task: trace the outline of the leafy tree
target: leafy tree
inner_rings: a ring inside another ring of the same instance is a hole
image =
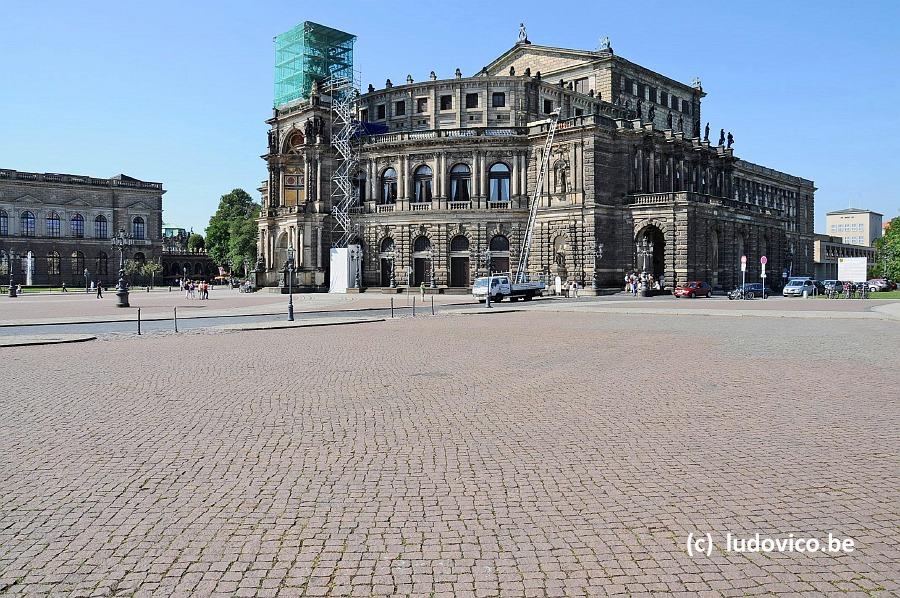
[[[255,220],[258,216],[260,207],[255,203],[247,192],[241,189],[236,189],[222,196],[216,213],[211,217],[206,230],[205,246],[212,260],[220,266],[229,261],[236,267],[249,255],[255,263],[257,230]]]
[[[189,251],[196,251],[204,249],[205,245],[205,240],[203,236],[197,233],[191,233],[187,240],[187,247]]]
[[[872,274],[877,277],[885,277],[895,281],[900,280],[900,217],[896,217],[890,221],[889,225],[883,237],[875,241],[876,257],[876,262],[872,270]]]
[[[155,276],[162,272],[162,266],[160,262],[156,261],[151,261],[144,264],[141,270],[142,275],[146,277],[151,279],[151,286],[155,286]]]
[[[124,270],[125,274],[132,280],[136,275],[140,275],[142,270],[143,264],[142,262],[131,259],[125,260]]]

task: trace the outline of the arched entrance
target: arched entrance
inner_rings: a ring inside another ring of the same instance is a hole
[[[391,287],[391,276],[393,268],[395,246],[394,241],[391,237],[387,237],[382,240],[380,247],[379,259],[380,263],[380,285],[383,287]]]
[[[273,262],[270,266],[273,270],[280,271],[284,270],[287,260],[288,237],[287,233],[282,233],[278,238],[276,243]]]
[[[470,246],[468,238],[463,235],[457,235],[450,240],[450,287],[468,287],[470,283],[470,257],[469,250]]]
[[[429,262],[432,257],[430,238],[421,235],[415,239],[413,246],[413,286],[418,286],[428,281]]]
[[[665,238],[661,229],[653,224],[648,224],[639,231],[635,238],[636,253],[635,268],[636,272],[645,272],[652,275],[656,279],[665,274]]]
[[[501,272],[510,272],[509,239],[504,235],[494,235],[490,240],[489,247],[491,254],[491,264],[490,269],[492,273]]]

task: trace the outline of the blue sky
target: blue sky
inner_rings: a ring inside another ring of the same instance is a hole
[[[824,212],[852,204],[896,217],[900,203],[895,178],[900,167],[900,118],[894,106],[900,98],[900,2],[670,2],[611,3],[483,2],[421,3],[417,6],[380,2],[224,1],[132,2],[3,0],[0,22],[0,168],[108,176],[121,172],[165,184],[165,221],[202,231],[222,194],[241,186],[258,199],[257,187],[264,178],[265,120],[271,114],[273,89],[273,36],[307,19],[357,34],[356,60],[363,84],[426,78],[430,70],[448,78],[456,67],[471,75],[515,43],[519,21],[525,21],[532,43],[593,50],[606,34],[619,55],[685,83],[699,75],[708,94],[703,105],[703,121],[734,132],[737,156],[816,181],[817,230],[824,230]]]

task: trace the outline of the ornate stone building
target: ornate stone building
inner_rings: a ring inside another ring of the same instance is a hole
[[[472,77],[437,78],[434,73],[423,83],[407,77],[405,84],[370,89],[359,98],[359,116],[368,132],[360,138],[360,164],[354,179],[356,241],[364,250],[364,280],[367,286],[388,286],[392,273],[398,284],[436,281],[439,286],[466,287],[484,267],[479,258],[485,249],[492,249],[492,270],[514,270],[552,111],[561,112],[548,172],[539,192],[540,206],[530,264],[531,275],[559,276],[589,285],[595,273],[601,286],[617,287],[626,272],[645,269],[671,284],[701,278],[716,287],[730,287],[740,279],[740,255],[748,255],[748,277],[758,276],[759,256],[766,255],[775,278],[784,270],[812,274],[814,183],[737,158],[730,143],[711,144],[701,118],[701,82],[685,85],[617,56],[607,43],[595,52],[539,46],[523,39]],[[269,122],[268,179],[262,186],[259,250],[264,269],[261,284],[279,284],[288,246],[297,250],[298,284],[309,287],[325,285],[330,237],[330,179],[335,163],[329,141],[329,98],[313,91],[309,97],[278,108]]]
[[[37,285],[61,285],[80,286],[85,284],[85,268],[90,281],[102,281],[109,286],[116,281],[120,254],[111,246],[111,239],[121,228],[133,236],[132,243],[126,250],[126,259],[153,260],[161,256],[162,183],[140,181],[122,174],[108,179],[74,175],[46,173],[32,173],[0,169],[0,280],[6,285],[11,265],[17,283],[25,285],[29,251],[32,256],[32,284]]]

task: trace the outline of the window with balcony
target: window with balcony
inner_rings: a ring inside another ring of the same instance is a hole
[[[70,227],[72,236],[76,238],[84,238],[84,217],[80,214],[75,214],[70,221]]]
[[[450,201],[469,201],[470,197],[471,172],[469,167],[464,164],[457,164],[451,168],[450,175]]]
[[[492,107],[497,108],[506,106],[505,96],[505,92],[492,92]]]
[[[366,183],[367,181],[365,172],[358,172],[352,180],[353,194],[356,206],[362,206],[366,200]]]
[[[0,236],[7,236],[9,233],[8,215],[6,211],[0,209]]]
[[[466,108],[471,109],[478,108],[479,103],[478,100],[478,93],[466,93]]]
[[[428,98],[416,98],[416,112],[421,113],[427,112],[428,102]]]
[[[360,119],[363,123],[368,121],[368,109],[362,109],[360,112]]]
[[[493,164],[490,168],[488,173],[489,185],[489,201],[494,202],[508,202],[510,198],[510,170],[508,166],[501,162]]]
[[[392,168],[388,168],[382,173],[381,180],[381,195],[380,200],[382,204],[392,204],[396,202],[397,196],[397,172]]]
[[[444,111],[445,110],[452,110],[452,95],[441,95],[440,98],[440,110]]]
[[[30,211],[24,211],[21,215],[20,219],[22,236],[27,236],[31,237],[35,236],[36,230],[36,222],[34,214]]]
[[[381,104],[376,106],[376,119],[381,120],[385,119],[385,115],[386,113],[384,104]]]
[[[61,232],[60,219],[59,215],[55,212],[50,212],[46,218],[47,236],[57,238],[61,236]]]
[[[544,114],[551,114],[553,111],[553,100],[549,99],[544,99],[543,104],[543,110]]]
[[[132,235],[135,240],[145,240],[145,223],[143,218],[138,216],[132,219]]]
[[[433,173],[431,168],[426,165],[422,165],[415,170],[414,175],[414,202],[420,203],[425,202],[430,202],[432,198],[432,185]]]
[[[395,116],[404,116],[406,113],[406,104],[405,100],[395,102]]]

